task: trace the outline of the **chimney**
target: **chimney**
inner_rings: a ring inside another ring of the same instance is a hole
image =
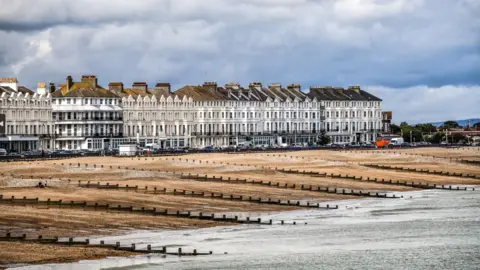
[[[348,89],[349,90],[355,91],[356,92],[359,94],[360,94],[360,86],[349,86]]]
[[[287,87],[287,89],[294,91],[300,92],[301,90],[301,85],[299,84],[289,84]]]
[[[217,83],[215,82],[204,82],[203,87],[207,89],[209,89],[213,91],[216,91],[217,89]]]
[[[273,88],[279,90],[281,89],[281,84],[277,83],[273,83],[268,85],[269,88]]]
[[[47,94],[46,83],[44,82],[41,82],[37,83],[37,91],[36,89],[37,94],[41,95],[45,95]]]
[[[156,90],[169,91],[167,92],[171,93],[171,87],[170,83],[166,82],[160,83],[162,82],[160,82],[156,84],[155,87]]]
[[[72,78],[70,75],[66,77],[66,92],[69,92],[71,87],[72,87],[73,83]]]
[[[17,78],[11,77],[13,78],[0,78],[0,86],[7,86],[11,88],[16,92],[18,92],[18,83]]]
[[[148,86],[146,82],[134,82],[132,86],[132,90],[143,91],[141,92],[147,93]]]
[[[53,83],[49,83],[49,92],[51,93],[55,92],[56,88],[55,89],[55,84]]]
[[[225,88],[235,89],[239,89],[240,88],[240,84],[235,82],[230,82],[226,84],[225,83]]]
[[[334,87],[332,88],[338,91],[342,91],[346,90],[342,87]]]
[[[260,88],[261,90],[262,86],[262,83],[260,82],[252,82],[249,84],[249,88],[258,88],[256,89]]]
[[[116,93],[114,94],[119,94],[123,92],[124,87],[122,82],[110,82],[108,86],[109,91]]]
[[[81,81],[82,83],[86,83],[92,88],[96,88],[97,86],[97,79],[95,75],[83,75]]]

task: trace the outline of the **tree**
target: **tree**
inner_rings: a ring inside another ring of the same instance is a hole
[[[480,122],[478,122],[473,125],[471,126],[476,129],[480,128]]]
[[[437,132],[430,137],[429,141],[434,144],[438,144],[444,140],[445,136],[445,134],[441,132]]]
[[[405,122],[402,122],[400,125],[400,129],[402,134],[403,132],[403,136],[402,136],[405,142],[418,142],[423,140],[422,132],[414,127],[413,127],[409,125]]]
[[[427,123],[428,124],[419,124],[415,125],[415,128],[424,133],[436,132],[437,130],[437,128],[431,124]]]
[[[331,141],[331,137],[326,135],[326,131],[325,130],[321,130],[320,135],[319,133],[317,144],[322,145],[326,145],[330,143]]]
[[[456,134],[453,134],[451,138],[452,138],[452,142],[454,143],[458,143],[462,141],[463,143],[466,139],[466,137],[462,134],[458,133],[454,133]]]
[[[394,134],[397,134],[401,132],[401,128],[397,125],[393,124],[390,125],[390,130],[391,130],[390,132]]]
[[[442,125],[442,129],[449,129],[456,128],[460,128],[459,124],[455,121],[450,120],[443,123],[445,124]]]

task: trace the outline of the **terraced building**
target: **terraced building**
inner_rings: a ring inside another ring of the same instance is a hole
[[[332,139],[333,143],[343,144],[348,143],[371,143],[375,142],[376,138],[382,131],[382,122],[381,99],[363,90],[358,86],[351,86],[345,89],[341,87],[321,86],[315,86],[310,88],[308,96],[321,101],[323,112],[325,118],[322,123],[322,127]]]
[[[111,82],[106,89],[98,85],[96,76],[84,75],[80,82],[73,82],[71,77],[53,93],[53,114],[57,136],[55,145],[57,149],[96,149],[117,148],[120,143],[136,143],[140,145],[157,144],[162,148],[179,147],[203,148],[209,146],[227,146],[247,144],[260,145],[306,145],[317,141],[318,134],[324,129],[332,138],[334,143],[373,142],[381,128],[381,100],[356,86],[345,89],[329,87],[312,87],[305,93],[298,84],[290,84],[283,88],[281,84],[270,84],[266,86],[259,82],[252,82],[246,88],[237,83],[228,83],[222,86],[214,82],[206,82],[201,85],[187,85],[173,92],[169,83],[157,83],[154,88],[149,88],[146,82],[136,82],[129,88],[125,88],[122,82]]]

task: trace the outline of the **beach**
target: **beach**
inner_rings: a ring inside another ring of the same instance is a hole
[[[83,238],[96,239],[120,239],[127,235],[135,235],[139,232],[174,235],[178,232],[195,230],[206,231],[223,229],[230,230],[244,226],[270,230],[277,227],[281,220],[298,221],[296,229],[311,225],[308,216],[341,215],[353,207],[348,203],[363,204],[372,201],[382,206],[382,202],[392,204],[409,202],[409,194],[438,194],[478,194],[472,189],[480,183],[480,179],[470,176],[480,175],[480,167],[459,162],[456,158],[473,160],[479,157],[478,149],[469,149],[421,148],[423,149],[351,151],[313,150],[277,152],[271,153],[210,153],[175,156],[122,158],[118,157],[84,157],[61,160],[4,163],[0,168],[0,194],[5,198],[36,198],[40,201],[55,200],[127,206],[140,209],[167,209],[172,212],[223,216],[236,216],[240,220],[248,217],[254,219],[273,220],[273,226],[263,225],[240,225],[234,222],[188,218],[139,214],[135,212],[124,212],[73,207],[54,207],[31,203],[9,204],[5,201],[0,204],[0,233],[4,233]],[[137,256],[126,251],[101,252],[92,247],[68,247],[70,256],[62,256],[66,247],[51,245],[47,255],[41,248],[20,248],[28,243],[15,242],[17,252],[0,252],[0,262],[4,265],[31,263],[57,263],[96,259],[111,256]],[[399,170],[388,170],[366,166],[371,164],[395,166],[406,168],[457,173],[457,176]],[[412,182],[438,186],[469,187],[470,191],[438,190],[408,184]],[[367,196],[360,198],[351,194],[342,194],[341,190],[373,194],[377,193],[404,199],[386,199]],[[210,251],[210,246],[187,241],[186,247]],[[244,179],[246,183],[218,181],[220,179]],[[331,192],[318,192],[311,186],[326,187]],[[100,189],[108,184],[131,188]],[[236,250],[220,250],[215,246],[214,254],[223,252],[236,253]],[[197,179],[191,175],[207,176],[208,181]],[[48,188],[36,188],[38,182],[46,183]],[[142,245],[141,238],[128,240]],[[248,181],[259,181],[265,184],[252,184]],[[24,259],[30,253],[35,260]],[[379,180],[393,180],[393,185]],[[327,204],[338,209],[324,209]],[[11,242],[0,242],[6,248]],[[342,176],[357,176],[357,180]],[[292,213],[302,213],[294,219]],[[269,182],[288,188],[280,188]],[[254,198],[260,198],[260,202],[255,202]],[[303,170],[313,174],[303,174]],[[311,205],[322,206],[315,209]],[[233,199],[242,196],[243,200]],[[444,158],[451,155],[454,159]]]

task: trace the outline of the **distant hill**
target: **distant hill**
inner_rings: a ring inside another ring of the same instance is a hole
[[[469,120],[470,120],[470,125],[473,125],[479,122],[480,122],[480,119],[478,118],[473,118],[475,119],[456,120],[456,121],[459,125],[463,127],[467,125]],[[441,122],[434,122],[429,124],[431,124],[437,127],[441,126],[443,125],[445,121]]]

